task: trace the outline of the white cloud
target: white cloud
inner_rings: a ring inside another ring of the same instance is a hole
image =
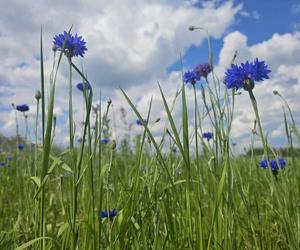
[[[293,4],[291,10],[293,14],[297,14],[300,13],[300,5],[298,2],[297,4]]]
[[[275,33],[270,39],[250,46],[247,43],[247,36],[238,31],[236,31],[227,35],[224,39],[223,47],[220,53],[219,64],[217,71],[222,74],[231,60],[235,51],[238,51],[236,62],[238,64],[247,60],[258,58],[265,61],[269,66],[272,71],[270,79],[256,84],[254,91],[260,111],[262,123],[266,133],[268,134],[271,144],[275,139],[280,138],[282,143],[285,143],[283,124],[283,116],[282,103],[279,97],[273,94],[273,90],[278,90],[287,100],[294,113],[297,123],[300,112],[299,102],[300,88],[300,60],[299,55],[300,49],[300,37],[298,32],[280,35]],[[242,145],[249,145],[251,130],[253,126],[254,116],[250,100],[245,91],[244,93],[236,98],[236,114],[233,125],[234,129],[233,134]]]
[[[234,22],[235,16],[241,9],[241,5],[235,6],[231,0],[225,3],[212,2],[200,8],[195,6],[196,1],[166,0],[162,1],[158,0],[129,0],[122,4],[116,0],[107,1],[79,0],[72,1],[71,5],[65,1],[51,0],[21,2],[16,0],[5,0],[5,8],[0,9],[0,52],[2,59],[0,67],[1,115],[1,127],[0,132],[9,135],[14,135],[14,116],[10,107],[10,103],[28,103],[31,108],[29,113],[30,126],[34,128],[35,103],[34,94],[36,90],[40,88],[40,66],[39,59],[40,27],[43,26],[43,32],[46,88],[48,89],[49,81],[52,65],[52,41],[55,34],[59,33],[73,25],[73,31],[83,35],[87,42],[88,50],[84,59],[73,59],[78,66],[82,65],[97,95],[101,87],[103,96],[109,96],[114,99],[115,111],[121,106],[128,107],[118,89],[120,85],[136,98],[147,92],[147,97],[141,98],[138,104],[145,113],[147,101],[151,95],[156,94],[154,98],[158,99],[156,83],[157,78],[174,84],[175,75],[168,76],[165,72],[166,68],[176,61],[180,53],[194,44],[199,46],[205,38],[205,34],[188,32],[187,28],[191,25],[197,25],[209,30],[211,35],[216,38],[221,37],[230,25]],[[67,96],[68,72],[67,62],[64,58],[58,77],[55,104],[55,111],[58,121],[56,136],[58,141],[67,141],[67,125],[68,100]],[[79,93],[74,89],[74,120],[78,125],[82,120],[82,99]],[[152,109],[156,116],[164,116],[159,105],[155,103]],[[81,79],[74,73],[74,84]],[[160,130],[159,125],[155,125],[154,129]]]
[[[118,137],[128,132],[132,134],[141,133],[140,127],[133,125],[131,131],[127,129],[136,118],[118,89],[119,85],[124,88],[144,117],[147,113],[150,98],[153,98],[151,121],[155,121],[159,116],[162,120],[152,126],[153,134],[158,138],[165,125],[167,119],[156,82],[158,78],[170,106],[181,80],[180,72],[174,72],[169,75],[165,73],[166,68],[176,61],[181,53],[191,46],[201,44],[205,38],[204,34],[188,32],[187,28],[191,25],[200,26],[207,29],[214,38],[220,38],[233,23],[237,13],[259,19],[259,13],[242,11],[242,5],[234,6],[232,2],[208,1],[200,8],[194,6],[195,1],[166,0],[162,1],[128,0],[122,6],[118,0],[104,1],[73,1],[71,5],[63,1],[6,1],[5,7],[0,10],[0,53],[2,57],[0,68],[0,113],[1,133],[13,136],[15,129],[14,114],[9,107],[11,103],[28,103],[31,107],[29,114],[30,126],[34,125],[35,105],[34,93],[39,87],[40,78],[38,57],[39,53],[39,28],[43,24],[45,63],[47,86],[52,64],[52,53],[51,48],[53,35],[63,31],[73,24],[73,31],[83,35],[87,42],[88,50],[84,59],[74,59],[77,65],[83,65],[97,95],[101,86],[103,96],[112,97],[113,105],[111,116],[112,124],[117,124],[114,133]],[[248,45],[246,35],[237,30],[225,36],[216,71],[221,80],[236,50],[238,51],[237,62],[258,58],[266,61],[272,70],[271,79],[257,84],[254,91],[259,105],[263,125],[271,141],[283,138],[282,115],[282,105],[279,98],[271,93],[275,88],[286,97],[297,119],[300,114],[300,109],[297,104],[300,91],[300,33],[275,34],[269,39],[253,45]],[[249,98],[244,91],[236,100],[236,108],[232,134],[240,148],[249,145],[254,116]],[[67,61],[63,60],[57,83],[55,113],[58,119],[56,134],[57,142],[68,143],[67,123],[68,101],[67,95],[68,73]],[[74,119],[77,125],[77,135],[80,136],[80,123],[83,119],[81,94],[74,89]],[[187,98],[190,115],[193,113],[193,91],[187,88]],[[172,113],[176,121],[180,121],[180,100],[178,100]],[[127,112],[127,125],[120,122],[120,110],[122,106]],[[209,121],[205,118],[203,130],[212,130]],[[74,83],[81,79],[74,75]]]
[[[260,19],[260,15],[257,10],[253,10],[255,11],[249,12],[244,10],[239,13],[239,14],[244,17],[250,17],[254,19],[258,20]]]

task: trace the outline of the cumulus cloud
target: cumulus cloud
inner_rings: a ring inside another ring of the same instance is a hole
[[[255,10],[251,12],[248,12],[244,10],[240,12],[240,15],[246,17],[250,17],[254,19],[259,20],[260,18],[260,13],[259,15],[258,11]]]
[[[53,55],[51,50],[53,35],[59,33],[73,25],[73,31],[83,35],[87,42],[88,50],[84,59],[74,59],[75,63],[83,68],[94,88],[96,97],[101,89],[104,99],[109,97],[113,100],[111,116],[110,117],[114,136],[119,138],[128,133],[136,134],[141,132],[141,128],[133,124],[136,118],[118,88],[124,88],[144,118],[148,111],[150,99],[153,100],[150,121],[154,122],[158,117],[162,121],[151,124],[154,135],[158,138],[166,125],[167,116],[164,111],[157,83],[157,79],[162,86],[168,102],[171,105],[181,82],[181,72],[166,73],[166,69],[178,59],[180,53],[184,54],[186,49],[193,45],[200,45],[205,38],[205,34],[188,32],[187,28],[191,25],[200,26],[207,29],[213,38],[221,38],[233,24],[237,13],[259,19],[258,13],[249,13],[243,10],[241,5],[234,5],[232,1],[207,1],[200,4],[194,0],[166,0],[162,1],[128,0],[122,6],[118,0],[104,1],[73,1],[71,6],[67,2],[55,0],[29,1],[23,2],[12,0],[5,3],[6,8],[0,9],[0,53],[2,57],[0,68],[0,132],[6,135],[13,135],[15,130],[14,113],[11,109],[11,103],[28,103],[32,107],[28,113],[32,128],[36,110],[34,96],[35,91],[39,88],[40,77],[39,46],[40,27],[43,26],[46,82],[48,87]],[[300,33],[274,34],[271,38],[250,46],[247,41],[248,37],[239,31],[235,31],[223,37],[223,44],[215,71],[221,80],[235,52],[239,51],[235,62],[239,63],[256,58],[266,61],[272,71],[270,80],[257,84],[254,91],[259,105],[263,126],[271,143],[285,143],[283,125],[282,104],[279,98],[271,93],[276,88],[288,101],[296,117],[300,116],[300,109],[296,103],[300,92],[300,60],[298,56],[300,51]],[[249,98],[244,91],[237,99],[232,133],[234,141],[238,143],[240,149],[249,145],[254,116]],[[68,100],[65,96],[68,90],[68,68],[65,58],[58,76],[55,107],[58,123],[56,131],[56,142],[68,144],[67,122]],[[80,125],[84,116],[82,109],[83,103],[82,94],[74,88],[74,118],[77,130],[76,135],[80,138]],[[172,113],[176,122],[181,119],[180,100],[177,100]],[[193,114],[193,91],[187,87],[187,97],[189,113]],[[212,130],[210,123],[206,117],[203,124],[203,130]],[[126,121],[122,122],[120,108],[126,111]],[[74,82],[82,80],[75,73]],[[101,105],[107,105],[105,99]],[[21,134],[25,128],[21,126]],[[22,116],[18,118],[22,123]]]
[[[242,9],[242,5],[234,5],[232,1],[222,3],[215,1],[199,6],[197,1],[166,0],[162,1],[158,0],[128,0],[123,4],[116,0],[107,1],[79,0],[72,1],[71,5],[67,1],[49,0],[37,1],[29,0],[25,2],[15,0],[5,1],[5,8],[0,9],[0,52],[2,59],[0,67],[1,113],[1,127],[0,132],[10,135],[14,135],[14,116],[10,107],[10,103],[28,103],[31,108],[28,114],[32,127],[36,110],[34,96],[35,91],[40,88],[40,65],[39,58],[40,30],[42,25],[44,46],[46,88],[48,89],[53,57],[51,49],[53,36],[67,29],[73,24],[73,31],[83,35],[87,42],[88,50],[84,59],[74,59],[75,63],[84,69],[98,96],[100,87],[104,96],[109,96],[114,99],[114,106],[117,111],[122,106],[128,106],[120,95],[119,86],[127,90],[134,98],[139,99],[138,104],[141,108],[145,106],[149,97],[156,93],[152,88],[156,90],[156,80],[160,79],[173,85],[174,77],[166,74],[166,68],[175,62],[180,54],[192,45],[200,45],[206,37],[200,33],[196,36],[186,29],[191,25],[198,25],[209,30],[211,35],[219,39],[235,20],[235,15]],[[58,141],[66,141],[68,102],[67,98],[68,68],[64,58],[57,80],[57,87],[55,103],[55,111],[58,121],[56,136]],[[78,125],[82,120],[82,98],[79,93],[74,90],[74,119]],[[74,73],[74,82],[82,80]],[[154,104],[154,112],[162,110]],[[157,116],[162,116],[161,112],[157,112]],[[141,97],[145,92],[147,97]]]
[[[247,60],[252,60],[256,58],[266,61],[272,71],[270,79],[257,84],[254,91],[260,110],[263,126],[269,138],[271,143],[278,142],[276,139],[280,138],[281,145],[275,146],[284,146],[285,140],[285,133],[283,125],[283,116],[282,103],[279,97],[273,95],[273,90],[279,91],[288,101],[293,111],[297,123],[300,112],[298,104],[300,89],[300,84],[299,80],[300,74],[300,60],[299,56],[300,37],[298,32],[284,34],[280,35],[276,33],[269,39],[256,44],[250,45],[247,44],[247,36],[238,31],[234,31],[225,37],[222,49],[219,56],[219,63],[217,70],[221,75],[228,66],[228,64],[231,60],[235,51],[239,51],[235,62],[238,64]],[[249,145],[250,141],[250,135],[254,119],[255,119],[250,100],[245,91],[244,93],[236,98],[236,113],[233,125],[233,136],[243,145]]]

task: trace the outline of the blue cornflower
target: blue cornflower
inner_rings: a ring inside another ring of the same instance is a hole
[[[188,84],[189,83],[194,84],[192,85],[197,84],[195,83],[201,79],[201,76],[194,71],[188,71],[184,73],[183,78],[184,83]]]
[[[3,167],[7,164],[5,162],[0,162],[0,167]]]
[[[140,168],[141,173],[143,174],[144,173],[146,168],[145,165],[141,165]]]
[[[285,168],[286,164],[286,161],[284,159],[280,158],[278,159],[279,163],[279,164],[282,169]]]
[[[203,138],[207,139],[207,141],[208,141],[213,138],[213,133],[211,132],[204,132],[202,135]]]
[[[266,169],[268,168],[268,161],[266,160],[261,160],[260,163],[260,167]]]
[[[24,105],[18,105],[17,104],[16,109],[21,112],[29,111],[29,106],[26,104],[22,104]]]
[[[106,217],[108,217],[112,220],[115,216],[117,216],[118,213],[116,209],[112,209],[114,210],[106,211],[100,211],[100,218],[102,219]]]
[[[271,72],[268,68],[264,61],[260,61],[256,58],[254,62],[245,61],[247,63],[243,63],[239,66],[232,64],[230,69],[226,70],[225,77],[224,81],[228,89],[233,88],[237,90],[241,88],[243,88],[248,91],[253,89],[254,87],[254,82],[257,81],[262,81],[265,79],[269,79],[269,78],[268,74]]]
[[[100,105],[98,104],[94,105],[92,105],[92,109],[95,114],[97,114],[100,109]]]
[[[21,152],[24,148],[26,146],[23,144],[18,144],[18,148]]]
[[[102,138],[101,141],[102,143],[107,144],[109,141],[109,139],[107,138]]]
[[[83,57],[83,53],[84,54],[86,50],[87,52],[86,43],[82,37],[83,36],[78,36],[76,32],[75,36],[74,37],[74,35],[70,33],[64,49],[64,53],[69,57],[79,56]],[[68,33],[65,30],[64,33],[56,35],[54,38],[54,43],[55,49],[59,50],[61,51],[63,47],[64,42],[66,39]]]
[[[270,160],[270,166],[272,171],[277,171],[278,169],[278,165],[276,160]]]
[[[65,171],[63,175],[63,177],[67,177],[71,176],[71,172],[67,171]]]
[[[83,92],[85,90],[91,90],[91,84],[90,86],[89,82],[82,82],[84,83],[79,83],[76,85],[77,89]]]
[[[212,71],[212,69],[210,65],[211,64],[206,63],[204,64],[200,64],[195,67],[194,72],[198,74],[200,77],[204,77],[206,78],[208,74]]]
[[[13,158],[11,156],[7,156],[6,159],[8,161],[12,161]]]
[[[142,121],[140,120],[136,120],[136,123],[138,126],[142,126]]]
[[[278,164],[279,161],[279,165],[282,169],[285,168],[286,164],[286,161],[284,159],[280,158],[279,157],[278,162],[275,160],[270,160],[270,166],[272,171],[277,171],[279,169]],[[261,160],[260,163],[260,167],[264,168],[264,169],[268,168],[268,161],[266,160]]]

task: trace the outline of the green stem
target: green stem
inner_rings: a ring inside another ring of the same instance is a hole
[[[196,168],[197,166],[199,184],[198,187],[198,197],[199,203],[198,212],[199,232],[199,243],[196,245],[199,245],[201,250],[202,248],[203,250],[203,239],[202,224],[202,220],[201,197],[201,192],[200,188],[201,176],[199,157],[198,140],[198,125],[197,121],[198,115],[198,107],[196,89],[194,84],[193,86],[194,94],[195,108],[194,112],[195,112],[194,116],[195,122],[195,140],[196,160]]]
[[[41,65],[40,63],[41,71],[41,92],[42,110],[42,140],[44,146],[45,127],[45,97],[44,80],[44,71],[43,54],[43,50],[42,33],[42,27],[41,30],[40,43],[40,47]],[[55,62],[55,60],[52,61]],[[53,68],[54,70],[54,67]]]
[[[15,118],[16,128],[17,144],[18,146],[19,142],[19,128],[17,116],[17,112],[15,106],[13,105],[14,110],[15,114]]]
[[[68,58],[69,62],[69,133],[70,147],[70,151],[72,151],[74,147],[74,143],[73,136],[74,138],[73,129],[73,119],[72,102],[72,65],[71,58]]]
[[[25,133],[25,145],[27,143],[28,129],[28,122],[27,117],[25,113],[26,112],[23,112],[25,123],[25,130],[26,128]]]
[[[263,145],[264,151],[264,156],[268,158],[268,152],[267,143],[264,136],[261,124],[260,117],[258,111],[257,103],[254,95],[252,91],[253,90],[248,90],[249,94],[253,108],[255,113],[256,119],[258,125],[259,131]]]
[[[194,117],[195,121],[195,139],[196,155],[196,165],[198,170],[199,168],[199,159],[198,142],[198,130],[197,119],[198,109],[197,98],[195,85],[193,84],[194,95],[195,107],[194,111],[195,113],[194,112],[195,119]]]
[[[70,144],[71,166],[72,164],[74,170],[73,183],[73,192],[72,213],[72,244],[71,249],[76,249],[77,241],[76,219],[77,215],[77,207],[78,189],[78,185],[76,184],[80,175],[77,168],[75,159],[74,158],[74,137],[73,118],[72,97],[72,64],[71,57],[68,57],[69,65],[69,138]]]
[[[36,116],[35,133],[35,164],[34,175],[37,176],[38,156],[38,134],[37,136],[38,132],[38,124],[39,108],[39,99],[37,99],[37,107]]]

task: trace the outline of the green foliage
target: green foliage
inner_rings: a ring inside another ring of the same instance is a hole
[[[152,134],[150,124],[152,99],[145,120],[128,95],[121,90],[131,110],[142,123],[140,135],[132,137],[128,134],[118,142],[118,138],[110,138],[110,143],[101,143],[102,136],[112,137],[109,119],[111,99],[95,113],[96,121],[95,127],[91,128],[91,109],[95,90],[83,91],[84,117],[84,125],[81,132],[82,139],[78,144],[74,144],[74,130],[72,104],[72,75],[77,74],[87,83],[87,78],[77,66],[61,52],[54,56],[53,68],[50,81],[50,95],[44,92],[45,86],[42,45],[41,35],[41,76],[42,98],[41,106],[42,118],[40,126],[43,132],[41,145],[29,145],[28,141],[20,137],[8,139],[0,135],[0,161],[5,161],[6,165],[0,168],[0,249],[187,249],[297,249],[300,244],[300,168],[300,152],[293,144],[293,137],[300,137],[288,103],[283,99],[288,113],[283,112],[285,128],[288,141],[288,147],[276,150],[269,145],[260,124],[258,108],[253,93],[250,94],[264,149],[254,148],[254,143],[245,155],[235,156],[229,142],[234,111],[235,91],[227,91],[212,71],[212,83],[206,78],[208,88],[197,91],[194,87],[194,114],[191,118],[187,104],[186,87],[183,83],[170,104],[160,84],[159,88],[167,120],[160,141]],[[65,149],[53,146],[53,139],[55,128],[53,113],[56,77],[60,63],[69,63],[70,74],[69,83],[69,146]],[[262,156],[286,156],[287,166],[274,176],[270,169],[263,169],[258,166]],[[202,138],[202,125],[207,119],[211,124],[215,137],[209,142]],[[179,124],[174,120],[173,109],[176,102],[180,102],[182,115]],[[112,218],[99,218],[100,211],[111,211],[117,209],[117,215]],[[21,141],[27,143],[23,151],[17,151],[16,144]],[[11,161],[6,160],[7,155],[12,155]],[[257,136],[254,132],[249,142]],[[47,104],[45,96],[50,96]],[[213,56],[209,53],[210,63]]]

